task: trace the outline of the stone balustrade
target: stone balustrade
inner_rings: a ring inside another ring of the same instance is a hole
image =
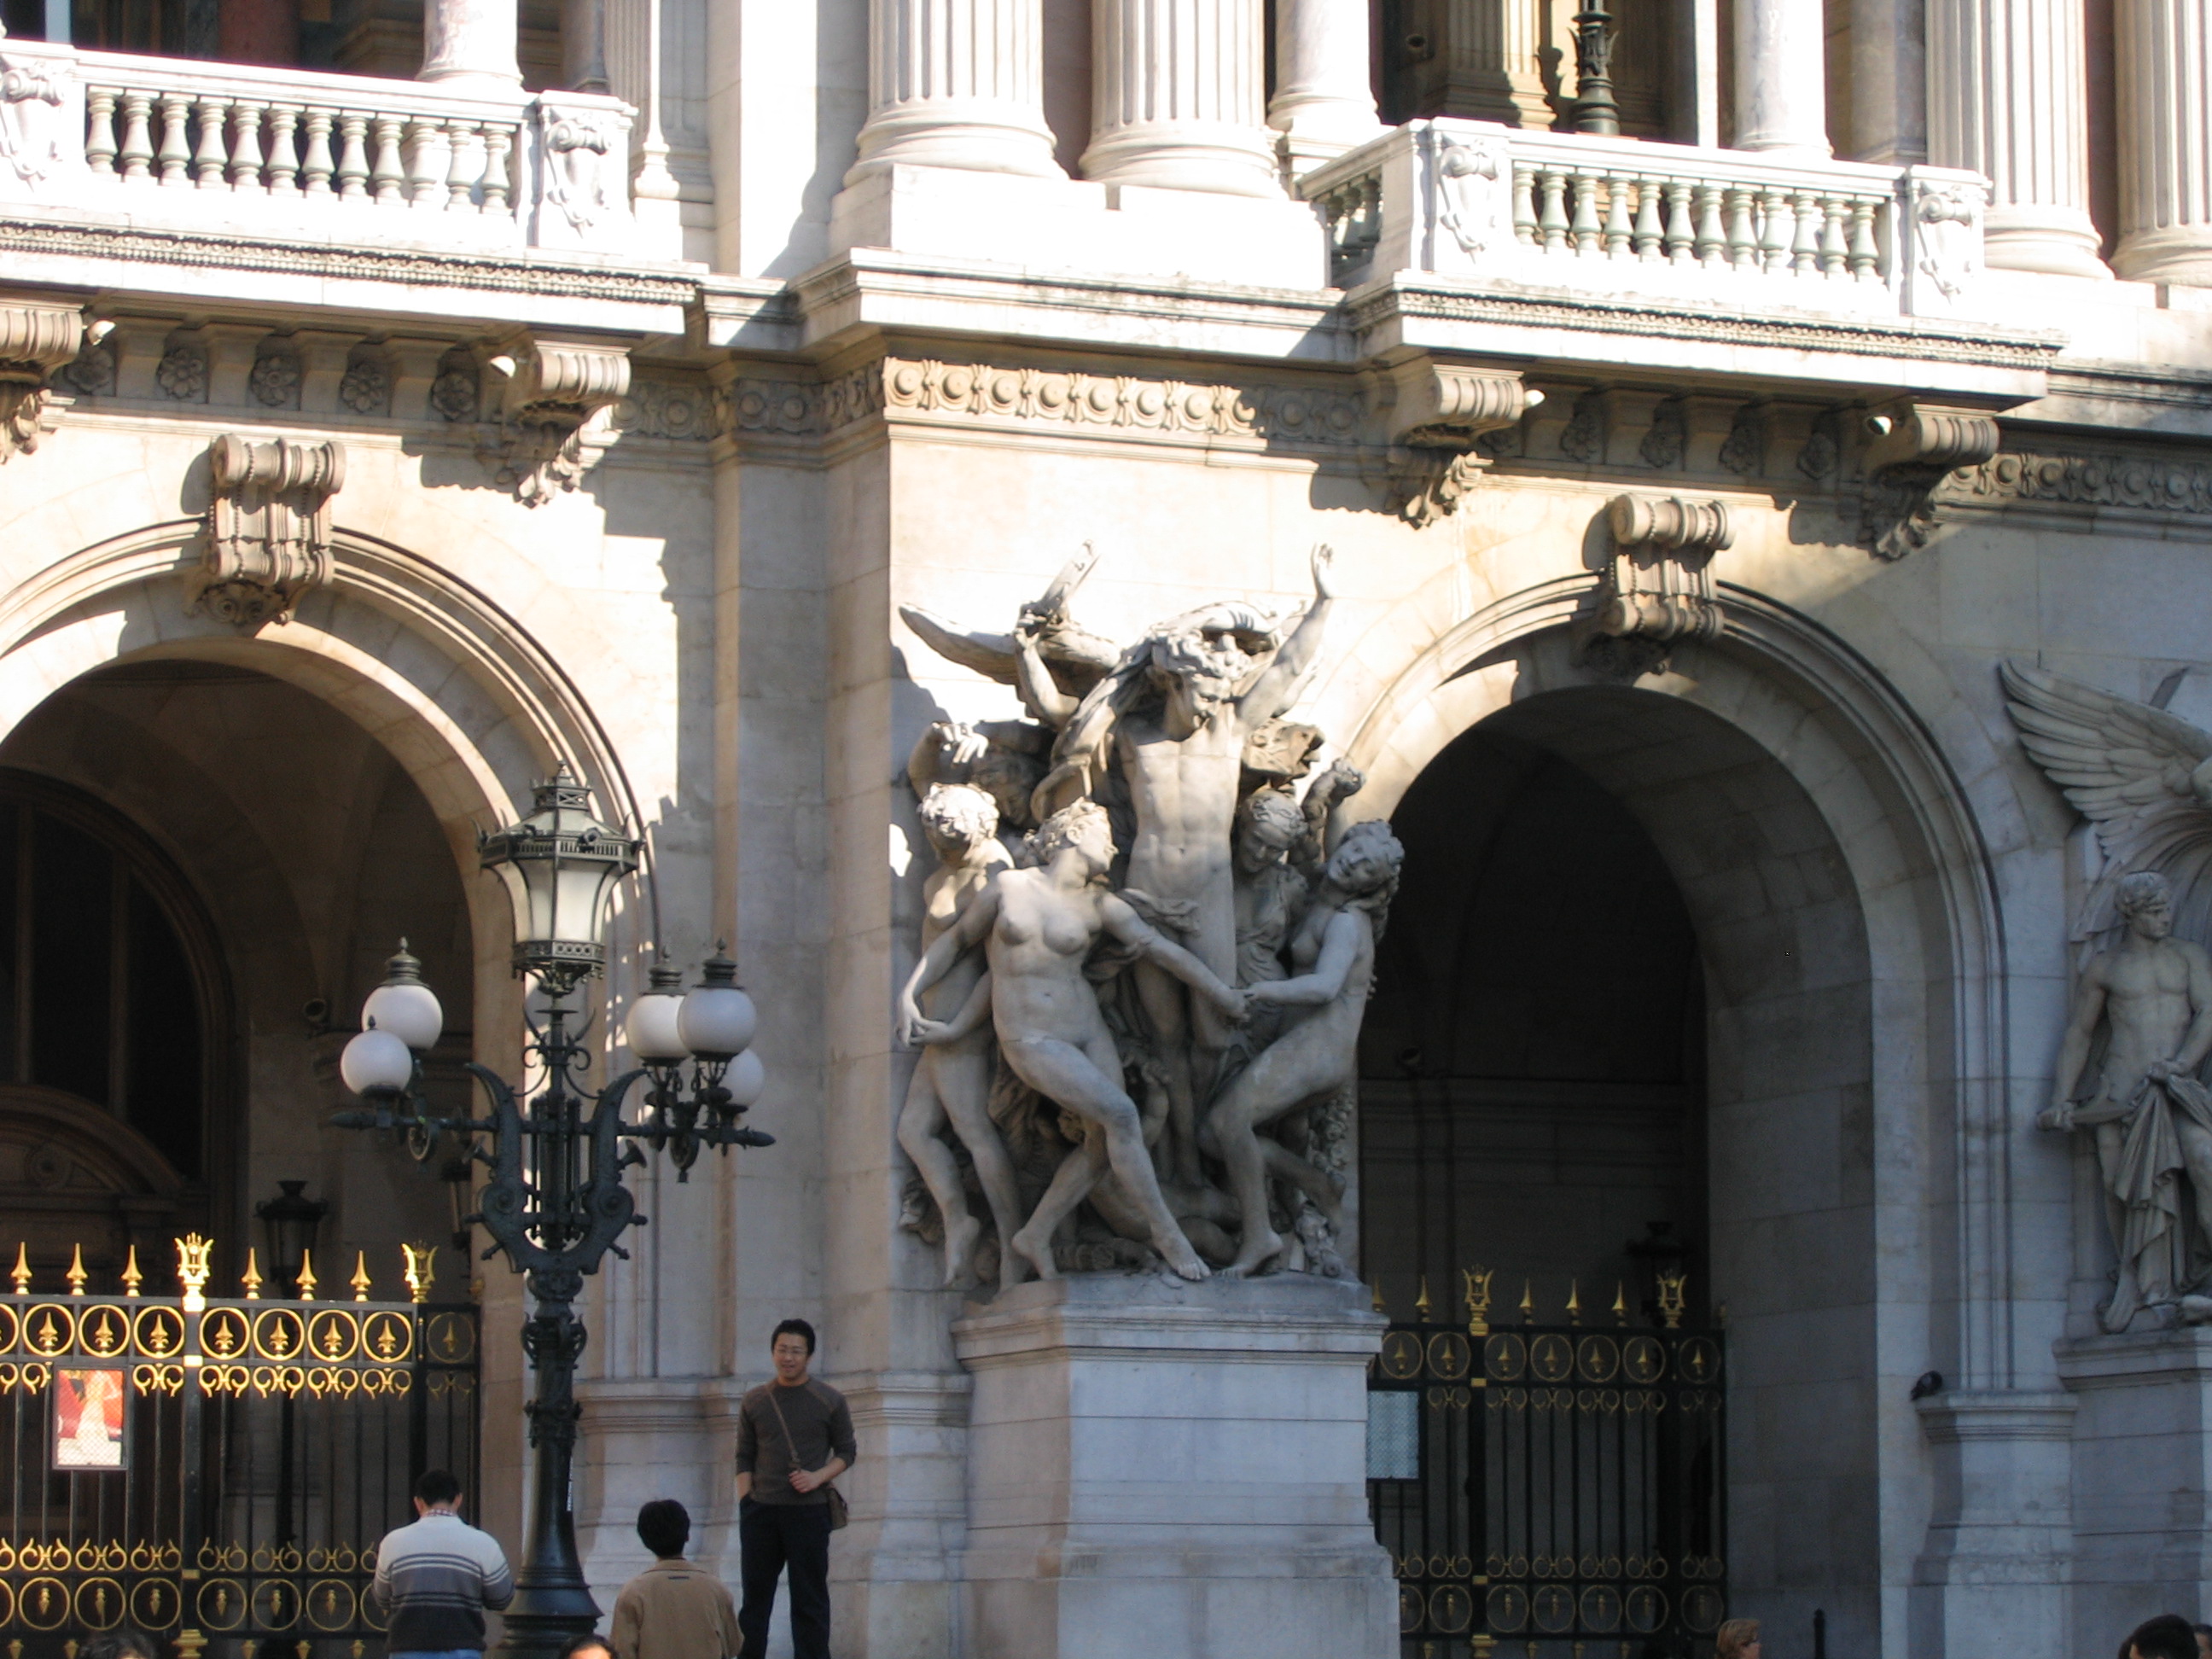
[[[1916,314],[1957,312],[1980,268],[1984,181],[1960,170],[1844,163],[1820,158],[1528,131],[1478,121],[1413,121],[1307,174],[1301,189],[1330,227],[1333,281],[1347,287],[1399,271],[1498,278],[1532,285],[1711,300],[1738,305]]]
[[[611,97],[570,93],[539,94],[199,61],[103,53],[0,41],[0,201],[125,216],[149,228],[307,235],[321,241],[634,250],[629,186],[629,107]]]

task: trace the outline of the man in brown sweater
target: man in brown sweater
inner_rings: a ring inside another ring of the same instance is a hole
[[[744,1638],[743,1659],[765,1659],[778,1577],[787,1569],[790,1577],[794,1659],[830,1659],[829,1538],[832,1528],[830,1482],[852,1465],[857,1454],[850,1413],[842,1395],[808,1376],[816,1343],[814,1328],[805,1320],[788,1319],[777,1325],[771,1339],[775,1379],[747,1393],[741,1404],[736,1464],[743,1583],[738,1623]]]
[[[731,1596],[717,1577],[684,1558],[691,1527],[687,1510],[677,1501],[661,1498],[641,1507],[636,1521],[637,1535],[656,1558],[655,1565],[625,1584],[615,1602],[610,1640],[616,1659],[729,1659],[738,1651],[741,1641]]]

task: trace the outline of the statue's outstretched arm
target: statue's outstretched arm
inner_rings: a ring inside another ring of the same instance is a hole
[[[1000,900],[996,876],[965,903],[957,921],[933,941],[917,963],[900,995],[897,1012],[901,1042],[914,1047],[921,1027],[931,1024],[920,1012],[919,998],[945,975],[964,953],[987,937],[997,917]]]
[[[1292,632],[1278,650],[1273,660],[1239,702],[1240,711],[1249,725],[1280,716],[1294,700],[1303,678],[1320,653],[1327,617],[1335,595],[1328,580],[1334,554],[1324,544],[1316,546],[1312,556],[1316,597]]]
[[[2107,995],[2100,958],[2085,973],[2056,1064],[2051,1103],[2037,1121],[2045,1128],[2064,1129],[2072,1127],[2072,1099],[2089,1054],[2097,1024],[2103,1015]]]
[[[1121,943],[1137,951],[1216,1004],[1231,1020],[1241,1022],[1245,1016],[1247,993],[1226,985],[1205,963],[1152,927],[1125,900],[1109,893],[1101,902],[1101,916],[1106,928]]]
[[[957,1042],[981,1028],[989,1019],[992,1010],[993,975],[988,970],[981,975],[957,1013],[950,1021],[939,1022],[921,1018],[914,1028],[913,1039],[919,1046],[939,1046]]]
[[[1358,957],[1362,918],[1353,912],[1340,909],[1328,920],[1322,946],[1311,974],[1291,979],[1263,982],[1250,988],[1248,994],[1256,1000],[1284,1006],[1323,1006],[1342,995]]]

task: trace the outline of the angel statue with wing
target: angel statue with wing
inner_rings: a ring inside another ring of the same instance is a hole
[[[2172,937],[2180,929],[2201,938],[2212,896],[2204,875],[2212,858],[2212,736],[2171,714],[2039,670],[2008,664],[2002,672],[2025,750],[2095,827],[2105,860],[2075,928],[2075,939],[2105,945],[2084,964],[2057,1064],[2051,1103],[2037,1121],[2051,1131],[2089,1130],[2094,1136],[2118,1267],[2113,1295],[2099,1312],[2106,1331],[2123,1332],[2141,1310],[2172,1308],[2192,1285],[2212,1236],[2212,1097],[2197,1073],[2212,1050],[2212,959],[2194,939]]]

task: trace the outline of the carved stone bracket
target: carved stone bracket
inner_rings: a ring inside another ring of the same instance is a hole
[[[1722,635],[1727,620],[1714,592],[1710,564],[1714,555],[1731,545],[1733,533],[1727,506],[1720,501],[1624,493],[1607,505],[1607,518],[1614,549],[1602,574],[1595,606],[1572,626],[1577,660],[1608,678],[1627,681],[1665,668],[1675,644],[1685,640],[1708,641]]]
[[[208,448],[213,488],[198,583],[191,603],[242,629],[288,619],[301,599],[331,578],[330,500],[344,481],[344,447],[334,441],[301,443],[283,439],[257,444],[228,433],[216,438]]]
[[[82,344],[85,325],[81,310],[71,305],[14,301],[0,303],[0,463],[36,449],[42,435],[54,428],[54,395],[47,382],[53,373],[76,359]]]
[[[485,366],[505,379],[495,395],[494,417],[483,427],[478,453],[498,482],[526,506],[541,506],[558,490],[573,490],[615,438],[611,413],[629,391],[631,367],[626,345],[601,339],[542,337],[520,330],[495,343]]]
[[[1476,447],[1481,435],[1516,425],[1528,409],[1542,401],[1542,393],[1525,386],[1518,371],[1439,363],[1422,356],[1398,365],[1389,372],[1394,396],[1387,411],[1391,482],[1398,513],[1418,528],[1449,515],[1461,498],[1473,489],[1492,459]]]
[[[1927,405],[1901,399],[1869,415],[1866,423],[1871,439],[1863,453],[1865,474],[1862,507],[1861,543],[1883,559],[1899,559],[1924,545],[1936,524],[1935,490],[1954,470],[1980,467],[1996,453],[2000,434],[1995,416],[1983,410]]]

